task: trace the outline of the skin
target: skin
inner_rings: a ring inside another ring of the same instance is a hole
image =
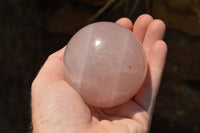
[[[127,102],[119,106],[107,109],[92,107],[86,104],[78,93],[72,88],[68,84],[64,79],[63,68],[63,56],[65,47],[49,56],[32,84],[32,89],[31,93],[32,97],[32,113],[33,133],[108,133],[145,133],[149,132],[153,109],[158,91],[166,56],[167,52],[166,42],[162,41],[165,31],[165,24],[160,20],[154,19],[149,15],[145,14],[138,17],[134,24],[127,18],[121,18],[115,22],[131,30],[138,39],[141,42],[147,56],[148,62],[148,70],[145,82],[138,93],[131,99]]]

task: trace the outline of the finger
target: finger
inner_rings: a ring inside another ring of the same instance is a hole
[[[66,46],[64,47],[58,51],[50,55],[43,66],[39,73],[40,74],[39,76],[45,75],[49,73],[47,72],[54,72],[52,73],[58,76],[63,77],[62,65],[63,63],[63,57]]]
[[[116,21],[116,23],[121,25],[132,31],[133,26],[131,25],[133,25],[130,19],[126,18],[120,18],[120,19]]]
[[[144,109],[137,105],[134,101],[131,100],[121,105],[108,109],[104,109],[104,112],[106,115],[119,117],[123,117],[132,119],[140,123],[143,127],[148,128],[149,120],[149,115]]]
[[[151,22],[148,27],[146,31],[145,38],[144,36],[143,46],[146,51],[147,54],[151,49],[151,46],[156,42],[154,41],[161,40],[163,38],[165,31],[165,23],[164,25],[163,21],[157,19],[152,21]]]
[[[160,83],[162,76],[162,74],[165,62],[167,53],[167,46],[165,42],[161,40],[157,41],[153,44],[150,55],[149,68],[150,68],[151,76],[152,94],[152,98],[151,103],[152,103],[150,107],[148,112],[152,113],[153,111],[154,106],[155,102],[159,89]]]
[[[139,104],[142,107],[151,115],[151,113],[152,113],[155,101],[158,91],[161,78],[163,69],[165,62],[167,51],[167,47],[165,42],[161,40],[159,40],[155,42],[152,47],[149,55],[150,59],[149,60],[149,68],[146,79],[144,85],[141,89],[137,94],[134,99],[138,105]]]
[[[46,61],[45,62],[35,79],[32,84],[32,85],[36,87],[33,88],[39,89],[43,88],[41,87],[47,85],[52,82],[59,80],[63,80],[64,79],[63,70],[63,58],[65,47],[63,47],[63,48],[56,52],[50,55]]]
[[[138,39],[141,43],[143,43],[144,37],[148,26],[151,21],[153,21],[153,19],[150,15],[146,14],[139,16],[135,22],[133,26],[133,33]]]
[[[153,91],[154,92],[156,93],[157,92],[159,87],[160,81],[162,74],[166,58],[167,52],[167,46],[165,42],[161,40],[156,41],[153,45],[152,48],[150,55],[150,57],[149,66],[151,71],[151,75]]]

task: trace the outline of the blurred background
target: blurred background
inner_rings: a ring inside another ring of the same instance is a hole
[[[87,24],[98,21],[115,21],[121,17],[128,17],[134,21],[140,15],[144,13],[149,13],[155,18],[161,19],[166,23],[167,29],[164,40],[168,43],[168,53],[167,60],[159,93],[152,122],[151,133],[199,133],[200,131],[200,77],[200,0],[108,0],[0,0],[0,125],[1,133],[27,133],[31,124],[30,91],[31,83],[44,62],[49,55],[66,45],[72,35],[80,28]]]

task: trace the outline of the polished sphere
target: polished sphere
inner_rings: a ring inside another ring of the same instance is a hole
[[[146,75],[147,67],[146,57],[143,49],[140,43],[136,38],[131,31],[115,23],[109,22],[97,22],[89,25],[83,28],[74,35],[69,42],[65,50],[64,57],[64,67],[65,77],[70,86],[76,90],[82,97],[87,104],[98,107],[107,108],[115,106],[123,103],[127,101],[131,98],[137,93],[144,81]]]

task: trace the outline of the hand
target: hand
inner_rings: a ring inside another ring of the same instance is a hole
[[[32,111],[33,133],[147,133],[149,129],[153,110],[153,108],[158,91],[167,51],[167,47],[164,41],[161,40],[165,31],[165,24],[160,20],[154,20],[150,15],[142,15],[137,18],[134,24],[127,18],[122,18],[115,22],[131,30],[136,37],[140,40],[147,56],[148,62],[148,70],[146,80],[138,93],[129,101],[119,106],[108,109],[97,108],[88,106],[77,92],[72,88],[68,84],[64,79],[63,68],[63,55],[65,47],[57,52],[50,55],[32,84]]]

